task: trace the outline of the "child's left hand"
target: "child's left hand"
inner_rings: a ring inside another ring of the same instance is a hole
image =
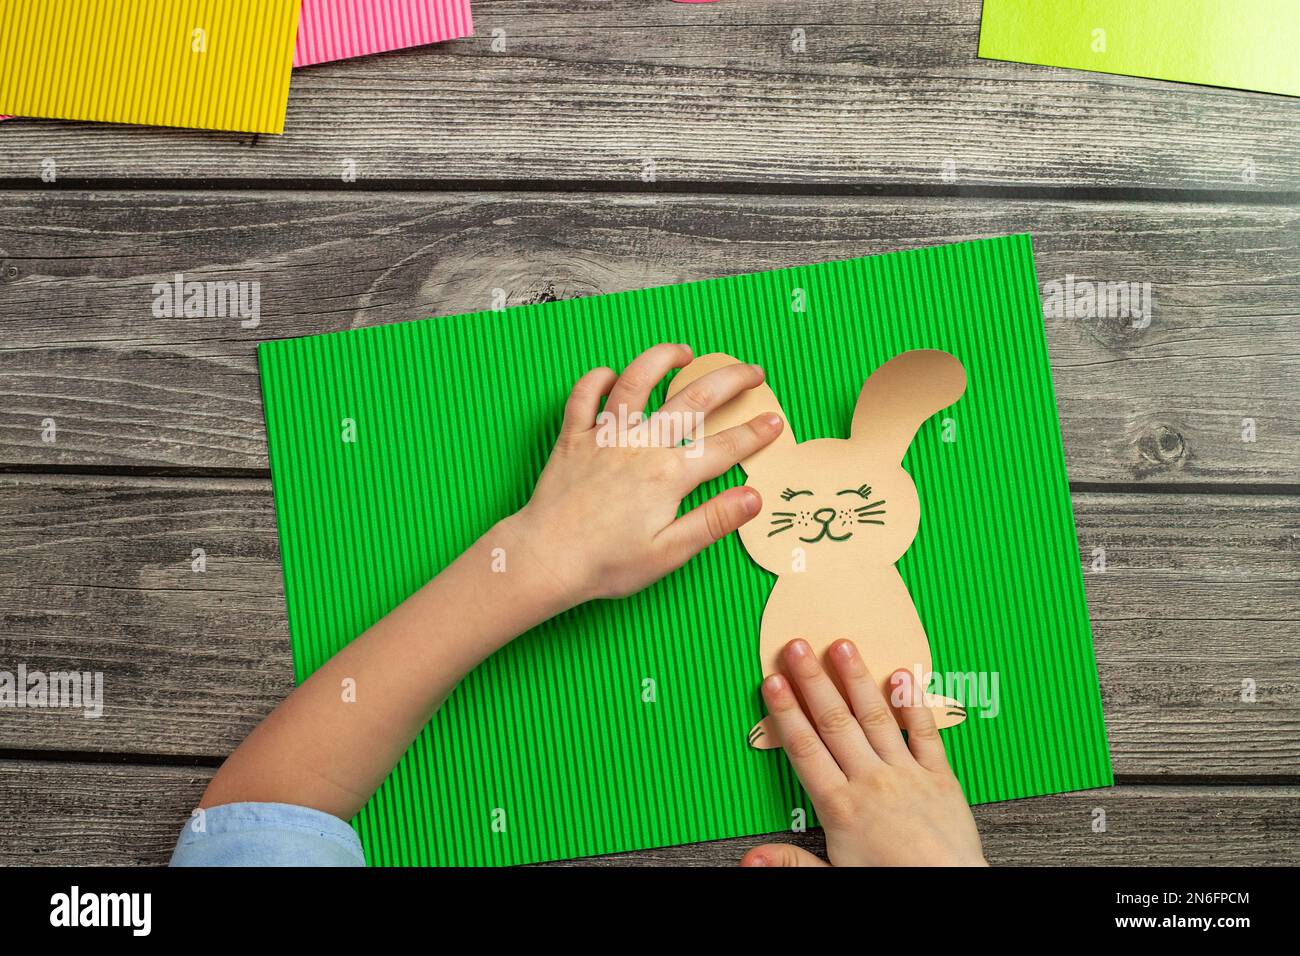
[[[755,516],[761,508],[760,494],[748,487],[729,488],[681,517],[676,517],[681,501],[700,484],[717,477],[776,438],[784,426],[779,415],[764,415],[700,441],[695,448],[653,443],[652,433],[663,420],[635,420],[645,409],[651,391],[670,370],[686,366],[694,356],[688,345],[660,344],[641,354],[619,375],[607,367],[588,372],[575,385],[566,405],[562,430],[529,504],[498,527],[537,561],[542,562],[563,593],[562,605],[572,606],[590,599],[624,596],[643,589]],[[666,402],[657,414],[670,414],[692,422],[764,380],[758,366],[738,364],[713,371]],[[597,414],[606,395],[605,411],[633,422],[615,443],[598,440]]]

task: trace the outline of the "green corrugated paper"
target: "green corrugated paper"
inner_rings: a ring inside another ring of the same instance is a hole
[[[998,674],[998,711],[943,732],[952,764],[973,804],[1111,784],[1112,780],[1086,603],[1029,237],[1015,236],[659,288],[266,343],[259,352],[295,674],[299,681],[454,559],[498,518],[524,505],[559,430],[563,402],[574,380],[597,364],[619,368],[656,341],[689,342],[699,354],[720,350],[763,365],[799,439],[847,435],[854,402],[867,375],[888,358],[907,349],[939,348],[960,357],[970,380],[963,399],[921,427],[905,460],[923,503],[920,533],[899,566],[931,641],[936,672]],[[771,581],[732,536],[640,595],[582,606],[519,638],[472,673],[423,732],[354,823],[372,865],[515,864],[789,829],[795,808],[812,810],[782,752],[749,750],[744,735],[761,716],[757,628]],[[743,477],[735,470],[685,501],[685,509]],[[357,443],[339,440],[344,418],[356,421]],[[646,679],[654,680],[656,700],[642,701]],[[956,440],[941,440],[943,418]]]

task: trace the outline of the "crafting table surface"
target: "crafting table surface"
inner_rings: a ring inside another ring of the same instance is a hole
[[[716,4],[477,0],[474,39],[297,71],[282,138],[15,119],[0,128],[0,669],[103,671],[105,712],[0,711],[0,862],[161,864],[216,765],[293,685],[255,352],[257,341],[698,279],[1016,232],[1033,233],[1040,281],[1150,282],[1151,320],[1080,315],[1045,318],[1117,786],[976,808],[991,862],[1291,864],[1300,861],[1300,670],[1296,650],[1300,570],[1300,100],[977,59],[979,0],[729,0]],[[155,316],[155,283],[185,279],[260,282],[260,321]],[[610,856],[603,863],[730,864],[762,837]]]

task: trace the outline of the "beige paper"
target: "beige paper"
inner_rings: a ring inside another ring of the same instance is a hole
[[[780,671],[779,652],[794,638],[804,638],[821,658],[836,639],[852,640],[887,696],[887,678],[902,667],[927,680],[933,666],[928,640],[909,594],[895,566],[917,535],[921,513],[915,485],[900,463],[922,422],[958,400],[966,388],[966,374],[959,360],[944,351],[918,349],[895,356],[870,375],[858,397],[849,439],[817,438],[797,443],[778,399],[767,383],[749,390],[704,418],[703,438],[767,412],[778,412],[788,425],[776,442],[740,463],[750,485],[762,495],[763,511],[738,531],[750,558],[778,577],[764,609],[758,650],[764,676]],[[696,359],[674,378],[667,392],[670,397],[712,370],[740,361],[716,352]],[[931,696],[927,699],[939,727],[951,727],[965,719],[965,709],[951,698]],[[760,750],[780,747],[767,719],[750,730],[749,742]]]

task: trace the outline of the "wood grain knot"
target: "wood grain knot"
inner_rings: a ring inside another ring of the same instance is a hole
[[[1154,464],[1169,465],[1181,462],[1187,457],[1188,452],[1186,443],[1180,432],[1167,425],[1161,424],[1154,426],[1143,435],[1139,442],[1139,450],[1143,459]]]
[[[557,290],[554,281],[547,281],[544,287],[530,290],[523,295],[522,304],[533,305],[584,297],[585,293],[568,290]]]

